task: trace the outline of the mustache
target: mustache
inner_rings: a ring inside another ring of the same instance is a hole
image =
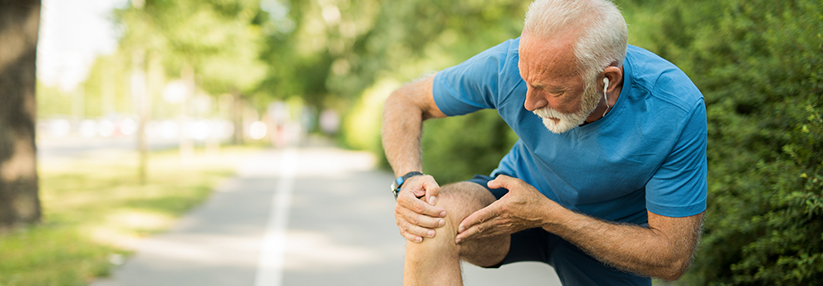
[[[572,119],[570,118],[574,115],[572,114],[566,114],[547,106],[537,109],[536,109],[532,112],[536,115],[542,118],[554,118],[564,120]]]

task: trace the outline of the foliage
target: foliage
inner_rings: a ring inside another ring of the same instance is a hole
[[[82,114],[71,114],[81,118],[107,116],[114,113],[127,114],[132,112],[131,104],[133,101],[130,90],[128,58],[122,51],[118,51],[110,55],[98,57],[92,67],[82,90],[83,102]],[[42,118],[48,115],[37,114]],[[64,106],[72,106],[70,103]],[[77,100],[73,98],[70,100]]]
[[[221,179],[230,175],[232,171],[225,167],[233,165],[232,157],[249,152],[241,149],[224,150],[224,157],[203,155],[194,157],[191,164],[183,165],[174,151],[153,154],[150,179],[146,185],[137,184],[135,177],[135,162],[131,153],[116,152],[98,156],[78,159],[51,161],[39,165],[41,189],[40,193],[44,211],[43,223],[11,233],[0,234],[0,285],[6,286],[27,285],[86,285],[94,278],[109,275],[113,267],[112,263],[131,253],[135,241],[142,237],[167,229],[174,219],[202,202]]]
[[[54,86],[46,86],[38,81],[36,89],[37,105],[37,116],[41,118],[62,115],[67,115],[70,111],[65,108],[71,106],[72,100],[71,94],[63,91],[59,88]]]
[[[709,198],[704,237],[695,264],[686,281],[696,284],[808,285],[823,275],[823,126],[821,122],[823,87],[823,13],[823,5],[818,1],[673,1],[647,8],[646,13],[668,15],[656,19],[658,30],[647,30],[650,41],[643,44],[681,67],[703,91],[707,104],[709,123],[708,159],[709,163]]]
[[[425,173],[433,174],[441,185],[448,183],[468,180],[475,174],[489,175],[498,165],[499,161],[506,155],[517,139],[516,135],[494,110],[484,110],[463,116],[446,119],[427,121],[422,141],[425,147],[423,157]]]
[[[132,50],[145,49],[147,53],[161,56],[168,73],[173,75],[190,66],[194,68],[194,72],[198,77],[200,86],[213,94],[218,94],[237,91],[247,94],[252,92],[263,79],[266,73],[267,66],[260,59],[261,48],[263,37],[259,24],[256,20],[261,12],[258,0],[226,1],[219,0],[207,1],[182,1],[148,0],[143,7],[129,7],[116,12],[118,21],[127,28],[121,43],[121,49]]]
[[[351,113],[343,123],[343,128],[349,131],[341,135],[341,140],[344,146],[355,149],[367,150],[377,154],[383,153],[380,137],[381,111],[385,100],[390,93],[400,86],[396,81],[385,80],[378,83],[372,88],[365,91],[359,101],[355,105]]]
[[[392,79],[402,82],[407,82],[417,79],[433,70],[442,69],[458,63],[491,46],[519,35],[522,24],[520,20],[523,16],[527,2],[510,0],[486,1],[449,1],[416,0],[388,2],[370,1],[352,1],[351,6],[343,3],[347,1],[319,1],[321,7],[339,7],[342,16],[337,24],[329,24],[327,41],[331,65],[326,82],[326,90],[343,98],[369,95],[367,87],[380,85],[380,79]],[[444,180],[466,179],[462,172],[487,172],[497,166],[496,160],[490,159],[465,160],[478,157],[473,155],[460,158],[452,156],[440,156],[436,159],[424,160],[426,172]],[[451,148],[458,146],[451,136],[436,137],[432,134],[446,134],[455,130],[464,119],[451,119],[445,122],[426,123],[426,134],[430,134],[423,142],[424,154],[456,155]],[[482,116],[483,120],[491,125],[477,124],[463,127],[465,134],[501,134],[497,128],[506,124],[497,116],[472,115],[468,117],[476,119]],[[484,148],[497,148],[485,153],[491,156],[505,154],[511,144],[501,147],[496,143],[473,141],[462,142],[467,149],[480,151]],[[348,117],[379,119],[382,108],[365,108],[356,104]],[[362,125],[346,124],[344,130],[345,142],[365,139],[358,135],[368,133],[362,129]],[[354,39],[348,39],[345,26],[353,24],[356,31]],[[379,138],[370,136],[368,146],[379,146]],[[382,91],[381,99],[387,97],[390,91]],[[343,48],[338,50],[335,46],[341,43]],[[369,115],[357,114],[366,111]]]

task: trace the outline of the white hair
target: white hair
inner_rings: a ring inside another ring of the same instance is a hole
[[[616,5],[606,0],[537,0],[531,3],[525,17],[525,23],[523,31],[542,38],[551,38],[570,29],[578,29],[580,33],[573,48],[580,72],[586,77],[590,79],[597,75],[601,70],[611,64],[616,62],[618,66],[622,64],[626,56],[628,32],[627,26],[623,17]]]

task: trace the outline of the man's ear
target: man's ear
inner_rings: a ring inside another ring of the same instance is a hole
[[[611,92],[621,84],[622,84],[623,75],[623,71],[621,67],[615,66],[609,66],[604,69],[603,73],[604,79],[608,79],[608,83],[607,92]]]

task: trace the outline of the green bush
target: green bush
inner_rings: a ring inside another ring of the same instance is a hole
[[[423,152],[424,171],[434,176],[441,185],[470,179],[474,174],[488,174],[497,167],[500,160],[511,148],[517,139],[516,135],[494,110],[484,110],[467,115],[444,119],[426,121],[422,140]]]
[[[667,15],[658,19],[657,28],[643,27],[652,40],[642,44],[675,63],[691,76],[706,98],[709,123],[708,159],[709,163],[709,197],[704,236],[693,268],[684,280],[694,285],[807,285],[823,276],[823,138],[821,118],[823,87],[823,4],[816,0],[792,1],[730,1],[669,1],[657,7],[646,7],[649,14]]]

